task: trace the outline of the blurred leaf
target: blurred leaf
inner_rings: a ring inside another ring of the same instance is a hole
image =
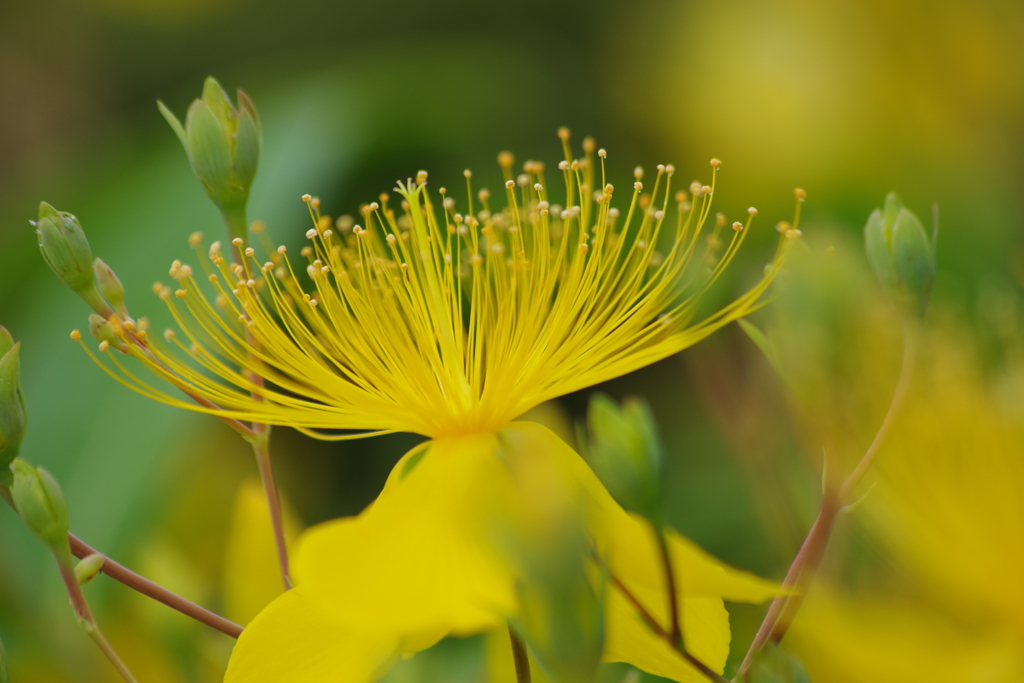
[[[798,659],[786,652],[779,645],[769,642],[759,651],[755,655],[745,678],[746,683],[811,683],[805,669]]]
[[[743,330],[761,351],[781,378],[788,383],[790,382],[780,359],[778,351],[773,340],[752,323],[744,318],[737,321]]]

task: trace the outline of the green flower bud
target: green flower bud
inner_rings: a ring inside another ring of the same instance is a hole
[[[99,258],[96,258],[93,265],[94,272],[98,289],[103,298],[118,312],[127,317],[127,312],[124,305],[125,290],[119,279],[110,267]]]
[[[255,176],[262,146],[260,121],[253,103],[244,92],[238,90],[238,107],[233,106],[223,89],[213,77],[207,77],[201,98],[194,100],[188,111],[184,127],[162,102],[158,102],[159,109],[184,146],[194,171],[210,198],[226,216],[244,212],[251,184]]]
[[[596,394],[591,398],[587,420],[590,438],[584,438],[587,458],[597,475],[621,505],[656,522],[660,521],[662,496],[661,484],[663,463],[662,447],[653,415],[645,402],[636,398],[627,398],[621,408],[610,398],[602,394]]]
[[[745,683],[810,683],[809,677],[800,661],[777,645],[770,642],[756,653],[744,678]]]
[[[106,560],[105,556],[99,553],[94,553],[87,556],[77,563],[74,571],[79,585],[83,585],[89,582],[97,576],[101,570]]]
[[[97,290],[91,248],[79,221],[73,214],[60,212],[46,202],[40,202],[39,217],[35,225],[39,246],[46,262],[59,278],[98,312],[104,312],[108,307]]]
[[[13,461],[14,480],[11,492],[16,509],[28,528],[46,545],[55,553],[68,552],[68,515],[66,503],[62,492],[56,480],[42,467],[35,468],[19,458]]]
[[[20,381],[20,343],[16,344],[7,330],[0,325],[0,486],[7,482],[2,481],[9,479],[9,466],[17,456],[26,428],[26,415]]]
[[[877,209],[871,214],[865,227],[865,242],[868,261],[882,285],[897,301],[907,305],[923,314],[926,309],[935,277],[935,257],[936,231],[930,239],[917,216],[902,205],[895,193],[890,193],[886,199],[884,209]]]

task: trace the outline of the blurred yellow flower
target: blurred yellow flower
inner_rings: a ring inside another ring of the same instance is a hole
[[[968,352],[946,340],[931,345],[916,387],[877,464],[881,481],[863,505],[873,534],[885,544],[885,570],[897,569],[887,591],[874,581],[870,590],[835,588],[813,591],[794,626],[793,639],[813,678],[847,683],[915,680],[996,683],[1024,680],[1024,593],[1019,576],[1024,563],[1024,513],[1020,493],[1024,488],[1024,425],[1010,407],[997,402]]]
[[[397,430],[432,438],[399,461],[377,501],[359,516],[318,525],[302,536],[294,560],[296,588],[277,599],[248,626],[234,651],[226,681],[373,681],[401,655],[425,649],[447,635],[468,635],[501,627],[515,612],[515,564],[505,553],[500,528],[527,506],[538,491],[514,475],[523,465],[539,458],[586,509],[587,533],[615,576],[667,624],[667,595],[653,528],[617,505],[580,457],[545,427],[510,421],[547,400],[622,375],[676,353],[755,309],[780,266],[784,240],[762,279],[738,299],[701,320],[696,318],[701,297],[726,268],[744,240],[756,211],[730,227],[722,216],[705,242],[698,240],[710,214],[718,163],[710,185],[694,183],[687,192],[672,193],[673,167],[660,166],[648,195],[638,170],[626,216],[611,206],[614,189],[605,179],[605,152],[586,140],[584,158],[573,160],[564,130],[565,159],[558,167],[565,184],[565,208],[552,203],[540,162],[528,162],[514,179],[511,153],[498,156],[506,177],[506,208],[494,211],[486,189],[474,196],[466,173],[468,200],[463,214],[443,187],[436,207],[427,190],[427,173],[397,184],[402,213],[390,208],[388,194],[362,208],[362,223],[320,215],[318,199],[305,196],[315,223],[302,250],[308,281],[301,280],[284,247],[275,247],[257,230],[269,259],[262,263],[240,239],[231,245],[243,263],[229,263],[217,242],[203,258],[200,235],[191,239],[216,296],[207,299],[192,268],[176,261],[170,270],[180,289],[156,286],[187,339],[168,331],[164,348],[139,329],[145,350],[129,343],[121,348],[180,389],[210,402],[204,407],[179,400],[142,382],[111,352],[102,366],[131,388],[165,403],[246,421],[289,426],[322,439],[344,439]],[[774,585],[725,567],[674,533],[671,539],[689,652],[720,672],[728,654],[729,624],[722,600],[762,601],[775,591]],[[647,626],[621,594],[611,592],[607,607],[606,661],[623,661],[677,680],[701,680],[701,676]],[[324,433],[313,430],[370,430],[362,433]]]

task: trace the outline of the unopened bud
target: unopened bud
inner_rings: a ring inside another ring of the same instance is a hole
[[[252,102],[242,90],[237,91],[237,107],[231,103],[226,93],[213,77],[208,77],[205,82],[201,98],[194,100],[188,111],[184,127],[162,102],[158,102],[159,109],[184,146],[193,169],[211,200],[226,214],[244,211],[248,199],[250,187],[256,173],[262,145],[259,116]]]
[[[68,516],[66,503],[62,492],[56,480],[42,467],[35,468],[19,458],[13,461],[14,479],[11,492],[16,509],[28,528],[46,545],[54,552],[68,551]]]
[[[119,279],[110,267],[104,262],[100,258],[96,258],[94,262],[94,272],[98,289],[103,298],[117,311],[123,315],[127,315],[124,303],[124,297],[125,291],[123,286]]]
[[[70,288],[87,302],[95,310],[102,313],[107,308],[96,288],[91,249],[87,238],[77,218],[72,214],[58,211],[46,202],[40,202],[38,221],[35,225],[39,246],[44,259],[56,275]]]
[[[106,559],[101,553],[94,553],[87,556],[75,565],[75,574],[80,586],[89,582],[97,576],[101,571]]]
[[[621,505],[656,522],[660,521],[662,492],[661,484],[663,463],[662,448],[656,425],[649,407],[641,399],[627,398],[621,407],[607,395],[597,393],[591,398],[587,418],[588,434],[586,455],[595,472]]]
[[[26,416],[20,382],[20,343],[14,343],[12,337],[4,327],[0,326],[0,487],[10,483],[9,466],[17,456],[26,428]]]
[[[935,245],[937,231],[929,238],[922,224],[914,213],[903,207],[899,199],[893,192],[886,197],[884,209],[877,209],[871,214],[865,227],[865,242],[868,261],[882,285],[891,296],[922,314],[926,310],[935,276]]]

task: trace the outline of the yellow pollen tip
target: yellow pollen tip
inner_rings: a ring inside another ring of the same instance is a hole
[[[722,164],[721,160],[717,159],[718,158],[715,158],[711,159],[710,164],[712,168],[716,170],[720,168]]]
[[[189,245],[194,247],[198,245],[202,242],[203,234],[197,231],[192,233],[189,237],[188,240]]]
[[[563,142],[568,141],[571,135],[570,129],[564,126],[558,129],[557,134],[558,136]]]
[[[733,230],[738,232],[738,231],[742,230],[744,226],[741,222],[735,221],[732,225]]]
[[[756,216],[758,213],[757,209],[754,207],[748,207],[747,212],[750,216]]]
[[[797,199],[801,201],[805,201],[807,197],[805,190],[801,188],[794,188],[794,194]]]
[[[238,237],[237,237],[232,240],[232,244],[237,247],[241,247],[244,242],[242,238]]]
[[[99,351],[104,353],[108,350],[110,345],[108,341],[106,340],[100,342],[98,346],[99,350]]]
[[[312,196],[309,194],[303,194],[301,198],[303,202],[309,203],[312,200]]]
[[[73,329],[70,334],[70,339],[74,341],[80,341],[82,337],[81,332],[77,329]]]
[[[608,158],[607,157],[607,151],[603,148],[602,148],[598,150],[598,156],[602,159]]]
[[[186,296],[187,292],[187,291],[183,289],[179,289],[175,291],[175,296],[180,299],[182,299]]]

